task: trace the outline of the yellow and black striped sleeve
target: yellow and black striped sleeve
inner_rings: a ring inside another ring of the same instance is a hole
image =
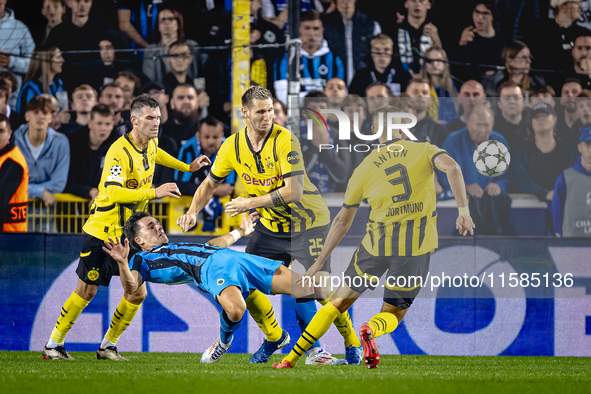
[[[363,163],[357,167],[351,177],[347,185],[343,206],[345,208],[358,208],[361,202],[364,198],[364,189],[363,187],[367,180],[369,174],[363,169],[364,167]]]
[[[213,164],[209,175],[216,181],[223,181],[234,168],[232,161],[232,155],[235,156],[237,151],[234,144],[238,143],[238,132],[225,140],[222,144],[220,148]]]
[[[448,154],[445,150],[440,148],[435,145],[428,143],[427,144],[427,156],[431,162],[433,166],[434,169],[436,169],[434,161],[438,156],[444,154]]]
[[[299,140],[294,136],[292,134],[290,138],[283,138],[277,145],[277,156],[274,160],[278,160],[281,170],[281,174],[283,179],[293,176],[306,174]]]

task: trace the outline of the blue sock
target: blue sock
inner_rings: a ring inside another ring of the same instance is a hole
[[[296,304],[295,308],[297,321],[302,333],[303,333],[306,328],[316,313],[317,311],[316,302],[314,299],[305,297],[307,298],[300,298],[296,299]],[[319,341],[317,341],[309,348],[312,349],[321,346]]]
[[[220,336],[221,342],[225,344],[229,344],[232,340],[233,334],[240,326],[242,319],[238,321],[232,321],[223,309],[220,315]]]

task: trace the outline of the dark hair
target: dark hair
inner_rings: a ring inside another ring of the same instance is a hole
[[[545,85],[540,88],[532,92],[532,95],[540,94],[544,94],[548,93],[549,94],[553,97],[556,97],[556,94],[554,89],[549,85]]]
[[[192,44],[191,46],[187,41],[183,40],[178,40],[169,45],[169,54],[171,49],[176,46],[182,46],[180,45],[187,46],[191,52],[193,52]]]
[[[166,10],[172,11],[174,17],[177,21],[178,28],[177,35],[177,40],[184,42],[186,38],[184,31],[184,22],[183,17],[181,13],[170,6],[165,6],[158,9],[158,14]],[[161,35],[158,27],[160,18],[158,17],[157,25],[154,31],[154,37],[155,43],[160,43],[161,39]]]
[[[12,94],[17,90],[18,86],[18,82],[13,74],[9,71],[0,71],[0,79],[4,80],[6,79],[10,80],[12,85],[11,87],[11,91],[10,93]]]
[[[429,85],[429,87],[431,87],[431,83],[430,82],[427,78],[419,77],[413,77],[410,81],[409,79],[407,86],[409,86],[414,83],[425,84]]]
[[[279,103],[282,108],[283,111],[286,116],[287,114],[287,109],[284,103],[280,100],[276,98],[273,98],[273,105],[276,105],[274,104]]]
[[[144,93],[136,97],[132,102],[130,107],[130,111],[131,115],[138,114],[136,113],[141,112],[144,107],[149,107],[150,109],[154,109],[159,108],[159,103],[153,98],[149,95]]]
[[[580,98],[591,98],[591,90],[585,89],[583,89],[581,93],[576,97]]]
[[[172,97],[170,98],[174,97],[174,94],[177,89],[182,88],[189,88],[193,89],[197,94],[196,87],[195,89],[194,85],[187,83],[183,83],[178,85],[173,89],[173,90],[170,96]]]
[[[303,22],[310,21],[321,20],[320,14],[318,11],[312,10],[309,10],[301,12],[300,17],[300,23]]]
[[[213,116],[208,114],[206,117],[200,120],[196,131],[200,131],[201,125],[205,124],[209,126],[216,127],[221,126],[223,131],[223,129],[222,122]]]
[[[503,83],[499,86],[498,91],[499,97],[501,92],[501,91],[506,88],[512,88],[516,87],[519,88],[522,94],[522,97],[524,97],[523,89],[522,89],[520,85],[515,82],[511,80],[510,80]]]
[[[141,82],[139,78],[132,72],[127,70],[123,70],[118,73],[115,79],[115,80],[120,77],[123,77],[128,79],[134,82],[134,88],[133,95],[136,96],[140,94]]]
[[[0,79],[0,92],[4,92],[6,96],[6,100],[7,98],[7,101],[11,94],[8,84],[5,79]]]
[[[270,91],[260,86],[251,86],[243,95],[241,99],[242,103],[242,106],[251,109],[253,100],[261,100],[274,99]]]
[[[575,77],[570,77],[566,79],[562,85],[563,86],[568,83],[576,83],[580,85],[582,88],[582,84],[580,79]]]
[[[36,96],[29,101],[26,106],[26,112],[34,112],[40,110],[45,114],[49,114],[53,112],[53,105],[50,99],[40,96]]]
[[[8,117],[5,114],[1,113],[0,113],[0,123],[5,122],[6,122],[9,129],[11,129],[10,121]]]
[[[493,18],[494,21],[498,21],[498,11],[497,0],[474,0],[472,4],[471,11],[472,9],[472,13],[476,7],[476,6],[481,4],[485,6],[489,11],[491,11]]]
[[[367,96],[367,91],[372,88],[377,86],[381,86],[385,87],[388,95],[388,97],[395,97],[391,89],[388,85],[383,82],[375,81],[377,82],[373,82],[366,87],[365,90]]]
[[[122,90],[121,86],[117,83],[115,82],[111,82],[101,86],[99,94],[99,96],[102,96],[103,91],[108,88],[115,88],[120,89]]]
[[[106,117],[110,116],[112,117],[114,115],[112,110],[109,105],[103,104],[96,104],[91,110],[90,115],[90,119],[94,119],[94,116],[97,114]]]
[[[131,217],[127,221],[124,226],[123,231],[123,235],[129,242],[130,246],[134,251],[133,253],[137,252],[142,250],[140,246],[136,243],[135,239],[137,235],[138,222],[144,218],[152,215],[146,211],[134,212]],[[132,253],[130,250],[130,257]]]
[[[312,90],[305,95],[306,98],[327,98],[327,96],[325,92],[324,91],[316,90]]]

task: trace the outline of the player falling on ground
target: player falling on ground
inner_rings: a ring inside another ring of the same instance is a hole
[[[322,248],[329,226],[330,213],[318,190],[309,180],[306,174],[299,142],[290,131],[273,123],[273,100],[270,91],[259,86],[253,86],[246,91],[242,98],[242,111],[248,126],[227,139],[222,145],[208,177],[198,188],[188,212],[178,219],[177,223],[185,232],[195,225],[197,215],[209,201],[217,188],[231,171],[235,170],[244,183],[251,198],[238,197],[225,205],[226,212],[237,214],[256,209],[261,216],[261,224],[257,226],[246,248],[246,252],[271,259],[283,261],[288,267],[295,258],[307,269],[311,267]],[[361,344],[355,333],[348,313],[344,313],[335,319],[335,325],[345,339],[346,361],[350,364],[359,364],[361,360]],[[308,325],[316,312],[315,297],[323,305],[329,301],[329,289],[316,287],[308,296],[296,300],[296,317],[302,330]],[[334,364],[343,362],[321,349],[319,341],[313,341],[305,364]],[[330,269],[330,260],[326,259],[316,275],[320,277],[328,276]],[[255,363],[262,362],[257,353],[249,361]],[[246,301],[249,310],[263,309],[250,304],[250,299]]]
[[[170,243],[160,223],[146,212],[136,212],[126,223],[124,233],[126,238],[123,244],[116,238],[105,242],[104,250],[119,264],[120,276],[126,294],[134,294],[140,286],[145,286],[144,281],[157,283],[172,284],[194,282],[200,290],[212,294],[223,309],[220,315],[220,336],[210,348],[202,355],[201,362],[207,363],[216,362],[228,351],[233,338],[233,334],[241,324],[248,300],[252,298],[263,298],[270,307],[270,303],[264,294],[284,294],[296,297],[306,296],[312,291],[311,287],[296,286],[295,282],[300,276],[290,271],[282,262],[228,249],[233,244],[241,237],[252,233],[257,214],[244,214],[240,228],[204,243]],[[273,329],[280,338],[279,342],[272,345],[272,352],[289,344],[289,335],[275,323]],[[140,251],[128,260],[130,242],[135,250]],[[264,311],[249,310],[251,315],[264,313]],[[268,338],[272,332],[263,330]]]
[[[393,332],[420,291],[420,281],[417,287],[410,282],[409,277],[420,277],[425,281],[429,266],[430,255],[438,245],[436,221],[436,196],[434,186],[435,169],[446,172],[459,209],[456,227],[462,235],[473,234],[474,225],[468,211],[468,200],[460,167],[445,151],[429,143],[420,143],[400,139],[400,130],[394,130],[390,142],[384,132],[378,139],[383,146],[374,150],[355,170],[348,184],[342,209],[333,221],[323,249],[315,264],[304,274],[303,278],[313,276],[346,234],[352,223],[361,201],[367,199],[371,207],[371,211],[365,237],[355,253],[344,275],[352,279],[350,288],[343,284],[327,305],[320,309],[288,355],[279,363],[274,363],[273,368],[293,368],[310,344],[324,335],[336,317],[349,308],[361,294],[371,286],[371,281],[363,281],[362,286],[356,287],[353,280],[355,276],[374,280],[374,287],[378,284],[380,277],[387,271],[387,278],[405,278],[407,285],[403,285],[401,280],[385,284],[383,309],[368,322],[363,324],[359,332],[363,346],[364,363],[370,368],[375,368],[379,363],[379,354],[374,338]],[[383,105],[374,112],[372,130],[375,135],[379,117],[383,115],[384,123],[388,113],[400,113],[397,108]]]
[[[78,285],[61,309],[60,315],[42,354],[44,359],[73,359],[65,349],[64,342],[66,336],[78,317],[96,294],[99,286],[109,286],[112,275],[119,275],[118,265],[110,256],[102,251],[103,243],[109,237],[121,236],[125,221],[136,211],[144,211],[149,200],[168,196],[178,198],[180,193],[175,183],[166,183],[157,188],[152,188],[152,180],[156,163],[185,172],[194,172],[211,163],[205,155],[194,160],[190,165],[180,162],[158,147],[158,133],[161,115],[158,102],[147,95],[140,95],[131,103],[131,121],[133,125],[132,131],[115,141],[106,154],[97,196],[92,204],[90,215],[83,228],[84,233],[82,250],[78,267],[76,271],[79,277]],[[115,311],[110,326],[97,352],[97,359],[127,360],[117,352],[116,342],[132,320],[147,294],[145,285],[132,294],[125,294]]]

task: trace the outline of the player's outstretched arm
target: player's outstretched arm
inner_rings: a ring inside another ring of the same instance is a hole
[[[469,213],[468,205],[469,203],[464,180],[460,165],[450,156],[446,154],[441,154],[436,157],[434,161],[435,167],[439,170],[446,173],[451,189],[453,193],[459,210],[459,214],[456,223],[456,228],[463,237],[469,233],[473,236],[475,225]]]
[[[261,196],[248,198],[238,197],[225,204],[225,211],[232,214],[231,216],[235,216],[241,213],[250,211],[251,209],[262,208],[268,208],[284,206],[284,207],[293,202],[298,202],[301,200],[303,193],[303,187],[304,179],[303,174],[286,178],[284,186],[268,194]]]
[[[303,283],[303,278],[314,276],[322,267],[324,263],[336,247],[341,241],[348,231],[352,224],[358,208],[356,207],[352,207],[348,208],[342,207],[332,223],[321,252],[316,261],[303,275],[303,276],[295,282],[299,284]]]
[[[224,247],[228,247],[238,241],[241,237],[249,235],[254,231],[254,228],[259,217],[258,213],[255,212],[249,215],[245,213],[242,218],[241,224],[239,228],[234,230],[229,233],[219,237],[213,239],[207,242],[209,244],[215,246]]]
[[[223,183],[223,179],[219,180],[212,177],[210,173],[204,181],[199,186],[194,195],[191,205],[186,214],[180,216],[177,220],[177,225],[185,232],[195,226],[197,219],[197,215],[211,199],[219,185]]]
[[[114,259],[118,263],[122,285],[126,294],[130,295],[135,293],[142,281],[141,274],[137,271],[131,272],[128,265],[128,257],[130,249],[128,240],[126,238],[122,244],[119,238],[117,235],[114,241],[109,237],[102,249]]]
[[[204,155],[198,157],[189,165],[175,158],[162,149],[158,149],[156,156],[156,163],[170,168],[176,169],[180,171],[187,172],[195,172],[202,168],[202,167],[209,166],[212,164],[210,159]]]

